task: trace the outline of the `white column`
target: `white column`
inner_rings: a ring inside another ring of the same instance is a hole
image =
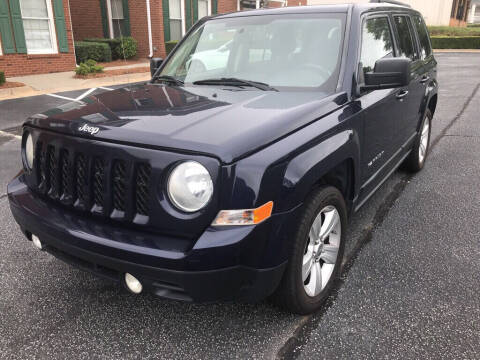
[[[477,4],[472,4],[470,13],[468,21],[470,23],[474,23],[475,13]]]

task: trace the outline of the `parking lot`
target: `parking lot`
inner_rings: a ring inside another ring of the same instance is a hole
[[[162,300],[147,294],[134,296],[107,281],[73,268],[45,253],[40,253],[24,238],[11,216],[6,195],[6,184],[20,169],[20,125],[27,116],[74,100],[81,101],[82,96],[110,89],[104,88],[1,101],[0,110],[0,358],[83,358],[87,359],[186,358],[210,359],[225,358],[375,358],[478,359],[480,355],[480,185],[480,54],[438,54],[440,96],[433,124],[431,153],[424,170],[415,177],[398,170],[350,221],[346,258],[342,277],[334,294],[317,314],[303,317],[285,313],[266,301],[259,304],[191,304]]]

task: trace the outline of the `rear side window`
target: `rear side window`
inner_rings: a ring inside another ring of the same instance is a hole
[[[374,70],[375,62],[380,59],[389,57],[393,57],[393,45],[389,22],[387,17],[377,17],[368,19],[363,23],[362,34],[361,56],[360,60],[363,68],[363,72],[366,73]]]
[[[399,56],[409,58],[415,61],[416,56],[412,34],[410,30],[409,21],[407,16],[395,16],[394,21],[397,29],[398,37],[398,44]]]
[[[420,45],[420,50],[422,59],[423,59],[429,56],[432,52],[428,33],[425,24],[423,20],[420,16],[415,16],[412,18],[413,22],[418,34]]]

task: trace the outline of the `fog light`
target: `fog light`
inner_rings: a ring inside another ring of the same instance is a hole
[[[40,240],[37,236],[32,234],[31,239],[32,237],[32,241],[34,245],[37,249],[42,250],[43,248],[42,242]]]
[[[138,294],[142,292],[143,287],[140,281],[132,275],[128,273],[125,273],[125,283],[128,289],[132,292],[136,294]]]

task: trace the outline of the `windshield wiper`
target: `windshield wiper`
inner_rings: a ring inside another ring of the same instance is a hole
[[[241,86],[247,86],[254,87],[261,90],[266,91],[278,91],[278,90],[265,83],[254,81],[230,77],[231,78],[223,78],[211,79],[199,80],[192,83],[195,85],[220,85]]]
[[[159,81],[169,83],[174,83],[175,85],[182,86],[184,85],[184,82],[181,80],[169,75],[159,75],[152,78],[152,82],[155,81]]]

